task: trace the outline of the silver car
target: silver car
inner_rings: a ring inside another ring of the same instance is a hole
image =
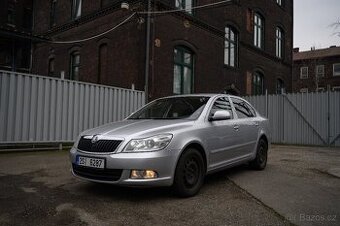
[[[122,121],[108,124],[82,132],[76,141],[70,152],[73,175],[89,181],[130,186],[172,186],[180,196],[192,196],[196,194],[203,184],[205,175],[237,165],[247,163],[254,169],[261,170],[265,168],[267,161],[267,152],[270,141],[269,124],[267,119],[260,116],[254,108],[246,101],[239,97],[221,94],[197,94],[173,96],[159,99],[151,102]]]

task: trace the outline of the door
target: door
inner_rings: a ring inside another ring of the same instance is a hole
[[[239,142],[240,140],[238,151],[238,156],[240,157],[245,156],[250,154],[254,151],[256,144],[258,136],[259,130],[259,125],[256,119],[256,114],[254,110],[248,103],[241,99],[233,97],[231,97],[232,102],[236,113],[237,118],[234,125],[238,127],[238,132],[240,137]]]
[[[205,135],[207,143],[207,147],[209,151],[209,168],[213,170],[214,169],[225,166],[232,161],[235,157],[236,153],[234,149],[240,141],[237,128],[234,128],[234,124],[235,119],[229,99],[226,97],[220,97],[215,100],[213,105],[210,110],[209,114],[212,115],[218,110],[228,110],[231,114],[231,119],[218,121],[207,121]]]

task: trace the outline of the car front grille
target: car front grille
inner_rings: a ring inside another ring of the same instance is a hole
[[[87,139],[83,137],[81,137],[79,142],[78,145],[78,149],[84,151],[88,152],[101,153],[105,153],[114,152],[122,141],[120,140],[99,140],[94,143],[91,142],[91,139]]]
[[[79,166],[75,164],[72,164],[73,172],[77,175],[85,178],[97,180],[108,181],[116,181],[120,179],[123,169],[99,169],[87,167]]]

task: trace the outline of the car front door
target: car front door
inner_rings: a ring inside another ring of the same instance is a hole
[[[209,115],[212,117],[217,110],[226,110],[230,112],[231,118],[226,120],[214,121],[207,121],[205,131],[205,137],[207,145],[209,152],[209,168],[213,170],[213,169],[221,167],[230,163],[234,159],[237,154],[235,148],[240,141],[239,133],[237,128],[235,126],[235,119],[230,102],[228,97],[218,97],[214,102],[210,110]]]

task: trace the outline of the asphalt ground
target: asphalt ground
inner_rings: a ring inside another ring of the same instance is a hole
[[[71,174],[68,152],[64,151],[35,152],[27,153],[0,153],[0,225],[295,225],[340,225],[340,180],[339,176],[340,158],[340,149],[317,148],[286,146],[273,146],[269,153],[269,162],[265,171],[252,171],[246,165],[224,171],[208,176],[200,193],[194,197],[183,199],[174,195],[170,188],[145,188],[141,189],[121,187],[91,183],[74,178]]]

